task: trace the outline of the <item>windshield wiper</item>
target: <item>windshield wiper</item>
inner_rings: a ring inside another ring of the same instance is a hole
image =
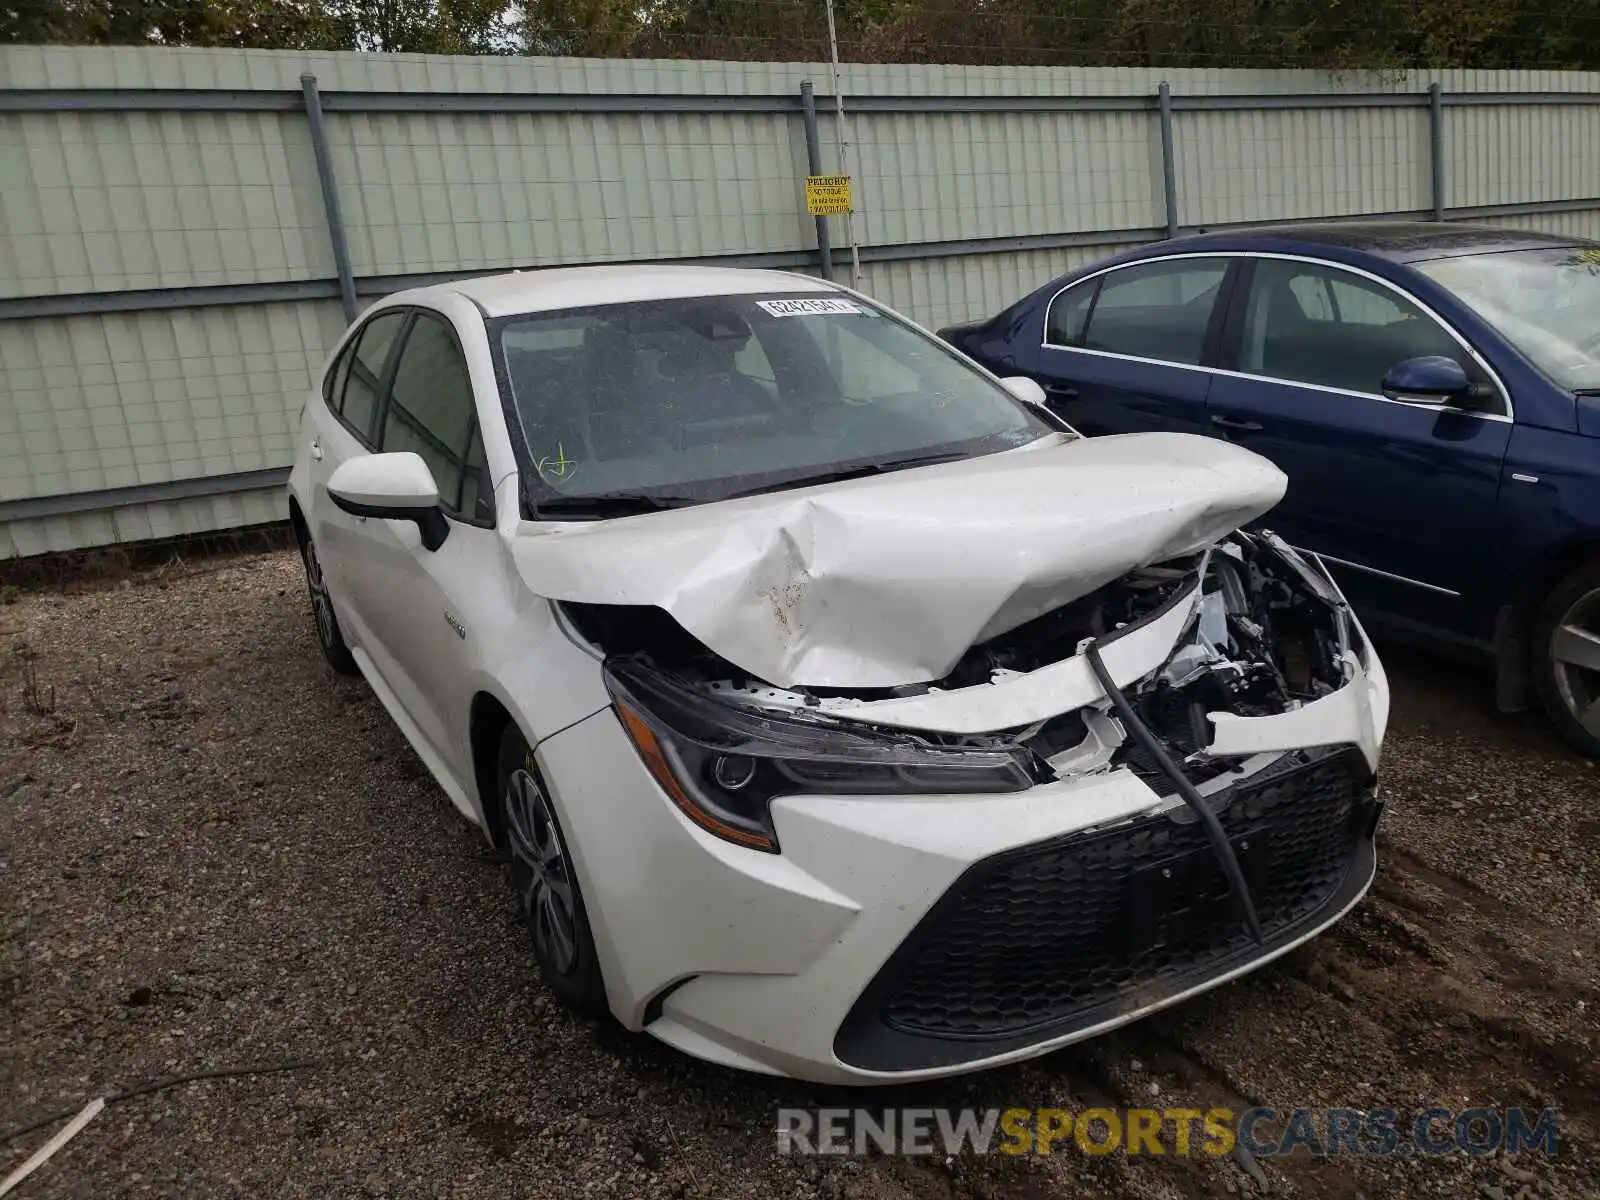
[[[796,478],[731,493],[726,498],[740,497],[838,482],[917,467],[960,460],[972,456],[964,451],[916,456],[870,463]]]
[[[679,494],[654,494],[639,492],[602,493],[591,495],[556,495],[533,499],[532,504],[538,515],[552,515],[603,518],[633,515],[689,506],[719,500],[763,494],[798,488],[837,482],[916,467],[954,461],[970,457],[967,452],[946,452],[874,462],[708,497],[698,497]]]
[[[538,514],[558,514],[566,516],[589,516],[601,518],[631,515],[684,507],[702,503],[701,499],[691,496],[671,494],[623,493],[619,492],[588,495],[559,495],[533,499],[533,506]]]

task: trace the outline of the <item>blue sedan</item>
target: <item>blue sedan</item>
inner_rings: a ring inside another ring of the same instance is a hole
[[[1600,243],[1502,229],[1432,224],[1355,223],[1253,229],[1180,238],[1130,252],[1055,280],[987,321],[940,331],[944,338],[1000,376],[1028,375],[1044,387],[1050,408],[1087,435],[1171,429],[1236,441],[1275,462],[1289,476],[1287,495],[1263,522],[1295,544],[1322,556],[1369,625],[1489,657],[1496,668],[1499,705],[1509,711],[1539,700],[1573,746],[1600,758]]]

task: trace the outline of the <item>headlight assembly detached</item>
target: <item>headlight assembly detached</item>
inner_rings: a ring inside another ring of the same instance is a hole
[[[742,707],[711,696],[635,660],[619,660],[604,667],[606,682],[623,726],[652,775],[687,817],[710,833],[737,844],[774,853],[779,849],[769,809],[772,798],[790,793],[841,794],[997,793],[1024,790],[1035,783],[1028,752],[1023,747],[946,747],[909,734],[883,731],[801,711],[783,713]]]

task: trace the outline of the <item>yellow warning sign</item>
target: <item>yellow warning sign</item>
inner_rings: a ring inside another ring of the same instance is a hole
[[[829,176],[815,175],[806,177],[806,200],[808,213],[814,216],[845,214],[852,212],[851,187],[851,177],[847,175],[835,175]]]

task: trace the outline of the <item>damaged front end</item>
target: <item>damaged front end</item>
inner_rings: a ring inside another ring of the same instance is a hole
[[[1157,804],[1187,802],[1202,822],[1209,815],[1199,798],[1265,770],[1285,754],[1348,745],[1374,773],[1387,710],[1386,690],[1375,682],[1376,665],[1347,606],[1327,575],[1271,534],[1234,533],[1202,552],[1139,569],[966,651],[948,674],[936,682],[881,688],[776,687],[747,674],[697,640],[659,607],[560,603],[573,632],[597,650],[622,723],[658,782],[690,819],[720,837],[758,849],[778,851],[770,803],[784,794],[962,794],[1014,791],[1088,775],[1128,771],[1148,785]],[[1244,892],[1235,868],[1226,868],[1236,896]],[[1216,854],[1226,867],[1230,852],[1219,843]]]
[[[1234,532],[1201,551],[1147,565],[968,649],[940,680],[880,688],[772,687],[698,641],[658,607],[561,603],[569,632],[599,654],[621,724],[661,789],[701,830],[744,847],[778,854],[783,831],[795,829],[791,854],[800,870],[818,872],[816,829],[852,825],[833,793],[876,813],[868,843],[837,847],[841,874],[821,868],[830,887],[871,892],[859,865],[878,856],[912,882],[925,869],[940,882],[894,906],[918,914],[857,993],[833,1033],[832,1055],[849,1070],[883,1074],[943,1070],[1005,1059],[1107,1030],[1256,967],[1327,927],[1361,897],[1375,872],[1376,768],[1389,699],[1381,666],[1328,574],[1272,535]],[[905,829],[885,820],[884,796],[905,797]],[[863,936],[886,919],[862,915]],[[941,877],[932,862],[960,867]],[[922,839],[919,822],[942,831]]]

